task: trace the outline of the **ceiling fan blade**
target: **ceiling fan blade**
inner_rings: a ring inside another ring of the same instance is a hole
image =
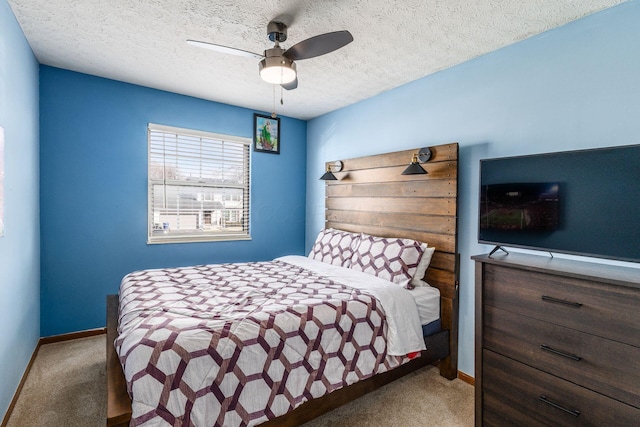
[[[290,59],[297,60],[308,59],[329,53],[346,45],[353,41],[353,37],[350,32],[345,30],[322,34],[302,41],[289,48],[283,55]]]
[[[200,41],[192,40],[187,40],[187,43],[194,46],[208,49],[222,53],[232,54],[234,55],[247,57],[259,59],[263,59],[265,55],[262,55],[247,51],[215,44]]]
[[[296,77],[292,82],[284,84],[281,84],[282,87],[287,90],[292,90],[297,88],[298,84],[298,78]]]

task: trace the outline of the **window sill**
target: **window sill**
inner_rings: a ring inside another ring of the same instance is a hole
[[[182,243],[216,242],[227,241],[245,241],[252,240],[251,236],[240,235],[231,235],[227,236],[205,236],[191,237],[183,236],[155,238],[153,240],[149,239],[147,241],[147,245]]]

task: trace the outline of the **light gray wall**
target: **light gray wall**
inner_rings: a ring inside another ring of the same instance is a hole
[[[0,324],[4,326],[0,338],[0,420],[3,417],[39,339],[40,271],[39,208],[39,125],[38,64],[6,0],[0,0],[0,126],[4,128],[5,140],[4,218],[6,234],[0,238]]]
[[[461,255],[461,289],[460,302],[459,369],[472,376],[474,372],[474,283],[472,255],[489,251],[490,247],[477,244],[477,231],[479,159],[487,158],[640,143],[640,1],[633,0],[626,3],[395,89],[362,102],[309,121],[307,131],[307,210],[306,251],[310,249],[324,219],[324,186],[318,179],[322,174],[324,162],[458,141],[460,145],[459,180],[459,251]]]

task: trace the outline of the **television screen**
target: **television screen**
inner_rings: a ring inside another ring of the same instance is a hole
[[[625,146],[480,160],[478,235],[479,243],[516,247],[636,262],[640,262],[640,145]]]
[[[480,228],[510,230],[539,230],[544,231],[555,230],[558,226],[558,208],[559,204],[558,193],[559,187],[558,183],[506,183],[486,185],[481,188],[480,222]]]

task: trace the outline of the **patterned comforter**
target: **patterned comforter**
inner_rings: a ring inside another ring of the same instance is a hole
[[[211,265],[183,268],[137,271],[123,278],[120,290],[119,334],[115,344],[125,374],[133,410],[131,426],[238,426],[255,425],[284,414],[307,401],[407,362],[406,357],[388,355],[386,336],[387,326],[385,314],[379,301],[368,292],[342,284],[297,265],[277,260],[268,262]]]

